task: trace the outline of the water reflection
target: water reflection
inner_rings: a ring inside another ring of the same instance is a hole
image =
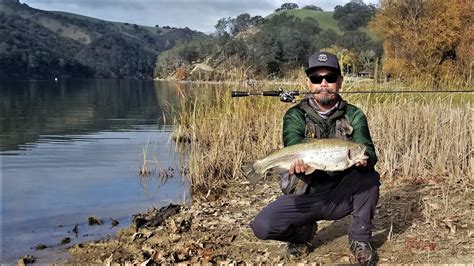
[[[181,164],[170,138],[170,125],[165,124],[163,117],[168,117],[167,122],[171,121],[170,111],[181,96],[173,83],[129,80],[65,80],[60,82],[1,82],[0,89],[1,108],[0,145],[2,190],[1,237],[2,262],[14,262],[21,256],[32,253],[47,262],[42,251],[35,251],[31,249],[39,243],[62,248],[59,244],[64,237],[71,237],[73,243],[112,234],[116,228],[111,228],[109,218],[119,219],[121,226],[126,226],[132,214],[169,203],[182,201],[187,193],[188,184],[183,181],[179,171]],[[139,179],[139,169],[143,159],[142,151],[147,146],[147,158],[160,164],[151,165],[154,170],[174,168],[174,178],[163,184],[159,178]],[[89,227],[86,218],[93,215],[106,221],[106,225],[101,227]],[[75,224],[80,224],[77,238],[71,231]]]
[[[128,80],[66,80],[58,83],[45,81],[31,82],[1,82],[0,87],[1,110],[0,123],[1,150],[8,150],[17,149],[20,145],[33,142],[38,139],[40,135],[75,135],[104,130],[121,130],[130,128],[135,124],[161,124],[163,115],[169,115],[167,108],[177,102],[179,95],[174,84],[163,82]]]

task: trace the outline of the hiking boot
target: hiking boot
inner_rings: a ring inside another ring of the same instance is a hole
[[[375,265],[376,255],[375,251],[374,250],[368,241],[364,241],[350,240],[350,248],[354,256],[355,262],[355,263],[359,264],[368,265]]]
[[[315,249],[311,242],[310,242],[314,236],[318,228],[317,223],[313,223],[315,224],[306,224],[302,226],[299,230],[300,230],[304,232],[308,232],[308,240],[303,243],[296,243],[288,242],[287,244],[286,257],[290,259],[296,259],[311,252]]]
[[[287,245],[286,256],[284,256],[288,259],[294,260],[306,255],[314,249],[313,245],[311,243],[307,242],[300,244],[293,243],[288,241]]]
[[[318,225],[315,221],[315,223],[302,226],[306,228],[309,226],[312,227],[309,230],[307,229],[310,233],[309,237],[307,241],[307,242],[311,243],[311,241],[315,235],[318,229]]]

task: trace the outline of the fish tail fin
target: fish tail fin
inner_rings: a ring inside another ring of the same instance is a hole
[[[253,163],[245,163],[241,168],[243,172],[243,174],[252,185],[255,185],[262,177],[262,175],[258,174],[253,166]]]

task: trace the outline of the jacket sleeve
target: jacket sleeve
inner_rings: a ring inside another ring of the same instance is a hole
[[[283,142],[285,147],[292,145],[297,144],[303,141],[305,137],[305,129],[306,125],[304,115],[301,110],[294,107],[288,110],[285,114],[283,118]]]
[[[360,109],[356,109],[358,110],[354,113],[354,117],[352,120],[353,133],[352,136],[352,141],[358,143],[365,145],[366,147],[365,155],[369,156],[367,167],[372,169],[378,160],[376,154],[374,145],[372,141],[367,121],[365,114]]]

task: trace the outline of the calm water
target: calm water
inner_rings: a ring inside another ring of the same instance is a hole
[[[115,232],[116,228],[111,227],[109,217],[119,220],[122,228],[130,223],[131,215],[155,206],[159,207],[172,202],[182,201],[187,194],[188,187],[180,175],[180,161],[170,140],[169,111],[179,96],[174,85],[164,82],[125,80],[63,80],[56,82],[0,82],[1,111],[0,115],[1,193],[1,238],[2,262],[12,262],[27,254],[33,254],[42,262],[67,258],[61,250],[68,245],[59,245],[62,239],[69,236],[72,243],[104,237]],[[149,167],[154,168],[174,168],[174,178],[163,184],[156,178],[139,178],[138,171],[143,159],[142,152],[146,145],[149,160],[156,158],[159,164],[151,163]],[[87,226],[87,219],[91,215],[104,220],[104,226]],[[41,243],[52,247],[42,251],[35,251],[34,246]],[[71,231],[75,224],[79,224],[79,233],[76,237]]]

